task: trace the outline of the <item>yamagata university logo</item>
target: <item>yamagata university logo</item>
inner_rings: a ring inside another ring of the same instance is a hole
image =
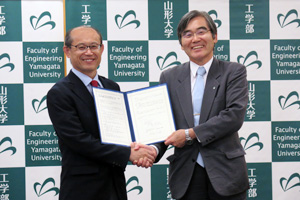
[[[165,56],[167,57],[158,56],[156,59],[157,66],[158,66],[160,70],[164,70],[164,69],[174,66],[182,64],[178,61],[177,60],[177,54],[174,52],[170,52]]]
[[[296,109],[300,109],[300,103],[299,96],[298,92],[294,91],[293,91],[289,93],[286,97],[282,95],[278,97],[278,101],[280,106],[282,109],[283,110],[284,110],[290,107],[294,106],[299,107]]]
[[[53,21],[51,21],[51,16],[50,12],[46,11],[42,13],[39,17],[33,16],[30,17],[30,22],[33,29],[36,30],[45,26],[50,26],[50,30],[54,29],[56,25],[57,24]]]
[[[259,59],[258,61],[258,55],[256,51],[252,51],[248,53],[245,57],[241,55],[240,54],[237,58],[238,63],[245,65],[246,67],[255,66],[256,66],[258,70],[262,65],[262,63]]]
[[[299,19],[297,10],[293,9],[289,11],[286,15],[280,14],[277,15],[277,20],[281,28],[283,28],[287,26],[292,24],[296,24],[297,25],[297,29],[300,25],[300,19]]]
[[[140,21],[136,19],[136,15],[135,11],[131,10],[127,11],[124,15],[125,16],[121,16],[120,14],[117,14],[115,17],[115,22],[119,29],[121,29],[125,27],[133,24],[134,26],[135,24],[135,29],[139,27],[140,25]]]
[[[127,193],[131,192],[132,191],[137,191],[138,193],[138,195],[142,193],[143,191],[143,187],[139,185],[139,181],[138,177],[134,176],[132,176],[132,177],[128,179],[126,183],[127,189]],[[131,183],[131,185],[133,184],[134,186],[130,188],[128,188]]]
[[[1,55],[0,56],[0,70],[6,68],[10,69],[9,70],[9,72],[13,71],[15,67],[15,66],[14,64],[10,62],[10,58],[9,54],[5,53]],[[4,63],[2,65],[2,60],[4,60]],[[8,60],[8,62],[6,61],[5,60]]]
[[[295,173],[291,175],[288,179],[284,177],[283,176],[280,180],[280,184],[283,191],[286,192],[291,189],[295,187],[300,187],[300,175],[297,173]]]
[[[48,193],[53,192],[54,192],[54,193],[53,197],[54,196],[58,195],[60,190],[58,189],[60,188],[55,187],[55,181],[54,179],[50,177],[51,178],[47,178],[42,184],[38,182],[34,183],[34,190],[37,196],[39,197]]]
[[[15,154],[17,150],[16,147],[15,147],[11,144],[13,143],[11,138],[10,137],[6,137],[0,140],[0,154],[4,153],[5,152],[11,152],[11,156]]]
[[[240,141],[243,146],[243,147],[245,151],[248,149],[256,147],[258,148],[258,151],[260,151],[263,147],[264,146],[262,142],[258,141],[260,140],[258,133],[254,132],[255,133],[250,134],[248,138],[240,137]]]
[[[41,100],[35,99],[32,100],[32,106],[35,112],[38,113],[46,109],[47,109],[46,102],[46,100],[47,96],[44,96]]]
[[[210,10],[208,13],[212,18],[213,19],[215,23],[217,28],[218,28],[222,25],[222,21],[218,19],[218,15],[216,11],[217,10]]]

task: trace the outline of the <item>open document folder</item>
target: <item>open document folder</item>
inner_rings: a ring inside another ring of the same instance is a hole
[[[93,91],[94,95],[100,132],[100,136],[103,143],[111,143],[121,145],[130,146],[130,143],[134,141],[145,144],[150,144],[164,141],[171,133],[175,131],[175,126],[167,86],[166,84],[161,84],[159,85],[126,92],[122,92],[110,90],[102,88],[97,88],[93,87]]]

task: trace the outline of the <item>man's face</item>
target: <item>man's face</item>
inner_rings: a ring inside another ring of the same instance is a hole
[[[209,61],[212,57],[213,55],[213,51],[215,43],[217,43],[217,36],[216,34],[214,39],[211,33],[206,22],[205,18],[204,18],[200,16],[192,19],[188,24],[184,31],[181,40],[182,47],[181,45],[182,50],[184,50],[189,57],[191,61],[199,65],[203,65]],[[184,36],[186,35],[187,37]]]
[[[100,63],[102,54],[104,49],[103,44],[100,49],[96,49],[92,50],[89,48],[82,50],[79,49],[74,46],[80,46],[82,45],[89,46],[93,45],[95,48],[95,45],[100,45],[100,37],[95,30],[92,29],[87,27],[80,27],[73,30],[72,29],[71,36],[72,40],[73,40],[71,48],[66,47],[65,45],[64,50],[64,51],[71,62],[74,68],[79,71],[87,75],[92,78],[94,78],[97,73],[97,69]]]

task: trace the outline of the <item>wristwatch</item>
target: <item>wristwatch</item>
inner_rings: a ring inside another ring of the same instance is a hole
[[[192,138],[189,136],[189,130],[187,129],[185,129],[186,143],[187,145],[191,145],[193,142]]]

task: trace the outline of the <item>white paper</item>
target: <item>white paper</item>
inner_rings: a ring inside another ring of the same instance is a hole
[[[171,133],[175,131],[173,117],[169,100],[168,92],[166,87],[161,86],[159,87],[152,87],[148,89],[138,91],[138,92],[127,93],[128,101],[130,109],[132,122],[135,136],[137,141],[141,143],[146,144],[154,143],[160,141],[164,141]]]
[[[117,140],[117,144],[123,145],[127,145],[131,143],[132,139],[131,138],[130,130],[128,120],[126,108],[123,95],[122,93],[109,91],[108,90],[98,89],[93,88],[98,117],[98,121],[100,128],[101,140],[105,143],[115,143]]]
[[[149,144],[164,141],[171,133],[175,131],[175,127],[167,89],[166,84],[158,86],[127,92],[128,105],[130,109],[126,111],[126,105],[123,93],[104,89],[93,88],[100,130],[101,138],[102,142],[107,143],[111,143],[129,146],[132,141],[131,137],[130,126],[128,119],[128,113],[131,118],[134,135],[137,143]]]

